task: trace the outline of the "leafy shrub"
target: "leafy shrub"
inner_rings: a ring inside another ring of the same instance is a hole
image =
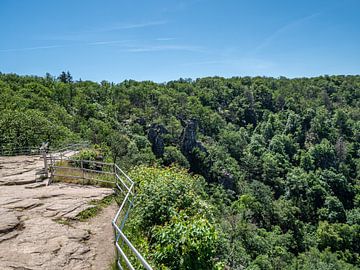
[[[185,168],[189,168],[190,166],[189,162],[187,160],[183,154],[177,148],[173,146],[168,146],[170,147],[165,147],[165,150],[163,158],[162,157],[164,166],[168,166],[172,164],[177,164]]]
[[[200,177],[190,175],[185,171],[176,167],[165,168],[147,167],[136,167],[129,175],[138,183],[137,192],[137,197],[134,208],[132,211],[132,217],[128,224],[132,239],[139,239],[138,234],[143,235],[142,240],[146,237],[149,241],[148,245],[150,250],[147,252],[149,257],[153,259],[159,269],[214,269],[219,262],[215,263],[214,256],[217,250],[218,238],[218,234],[212,222],[212,208],[205,200],[203,181]]]
[[[100,160],[101,158],[100,152],[97,150],[90,148],[88,149],[84,149],[80,151],[80,152],[73,156],[73,160],[74,158],[76,160],[74,164],[76,167],[80,167],[83,166],[83,168],[90,169],[101,169],[95,163],[86,161],[93,161]]]

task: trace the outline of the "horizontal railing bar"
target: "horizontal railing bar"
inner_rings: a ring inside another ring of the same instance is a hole
[[[116,214],[114,219],[113,220],[113,224],[117,225],[116,224],[116,222],[118,218],[119,217],[122,210],[125,204],[128,199],[128,198],[130,195],[130,190],[126,195],[120,207],[119,208],[118,212]]]
[[[18,151],[22,150],[31,151],[41,151],[37,148],[15,148],[17,149],[12,148],[8,149],[10,148],[0,148],[0,150],[5,151]]]
[[[127,183],[124,181],[124,179],[115,172],[116,179],[129,191],[130,191],[129,185],[130,186],[134,184],[133,182]],[[133,193],[132,191],[131,189],[131,193]]]
[[[115,244],[117,249],[123,258],[125,262],[129,268],[129,269],[134,270],[136,269],[134,268],[129,260],[121,248],[117,242]]]
[[[25,150],[0,150],[1,152],[6,153],[28,153],[41,152],[37,150],[36,151],[34,150],[23,149]]]
[[[123,269],[118,259],[117,260],[117,265],[119,269],[119,270],[123,270]]]
[[[5,151],[1,151],[0,149],[1,152],[6,153],[41,153],[38,151],[11,151],[13,150]]]
[[[37,153],[26,153],[22,152],[20,153],[15,153],[1,154],[0,156],[30,156],[28,155],[34,156],[41,155]]]
[[[56,161],[68,161],[77,162],[81,162],[81,160],[72,159],[64,156],[64,157],[61,158],[57,156],[52,156],[52,159]],[[111,166],[112,168],[113,164],[111,163],[107,163],[98,161],[86,160],[82,160],[84,164],[85,163],[93,163],[101,165]]]
[[[131,187],[130,189],[123,181],[122,178],[115,173],[116,179],[118,179],[125,188],[130,192],[130,191]]]
[[[81,171],[83,169],[76,167],[74,167],[64,166],[53,165],[50,167],[55,168],[64,169],[73,170],[77,170]]]
[[[53,176],[58,177],[70,178],[74,178],[81,179],[85,177],[80,176],[69,175],[65,175],[53,173]]]
[[[122,230],[125,223],[126,223],[129,212],[133,206],[132,202],[134,195],[134,191],[135,183],[117,164],[91,160],[80,160],[70,157],[70,153],[66,156],[58,150],[57,151],[49,152],[44,156],[49,162],[49,166],[52,177],[59,177],[80,179],[92,181],[101,183],[101,182],[113,185],[114,188],[120,192],[119,195],[123,198],[112,222],[115,234],[115,245],[117,252],[117,265],[119,269],[128,269],[133,270],[135,269],[131,262],[134,263],[133,258],[137,259],[145,269],[152,270],[152,268],[138,251],[132,244]],[[69,146],[59,150],[74,151],[78,151],[74,148],[83,146],[83,144]],[[60,161],[75,163],[80,167],[73,167],[74,164],[55,164]],[[109,175],[110,180],[97,179],[97,177],[101,178],[101,176]],[[61,169],[68,170],[70,175],[61,174]],[[127,247],[124,250],[121,243],[125,243]],[[86,168],[83,166],[87,164],[91,165]]]
[[[116,183],[111,181],[99,179],[94,178],[90,178],[81,176],[67,175],[63,175],[54,173],[53,176],[56,177],[73,178],[79,179],[90,180],[98,182],[102,182],[107,183],[114,184]]]
[[[114,172],[104,171],[98,171],[96,170],[83,168],[84,171],[88,172],[92,172],[102,174],[106,174],[115,175],[115,174]]]
[[[125,235],[118,227],[117,225],[113,223],[113,224],[115,228],[118,232],[121,238],[127,245],[132,251],[139,260],[144,267],[148,270],[152,270],[152,268],[146,261],[142,256],[132,244]],[[118,247],[118,243],[116,243],[117,245]]]
[[[89,178],[85,177],[82,179],[88,180],[92,180],[93,181],[107,183],[111,184],[115,184],[115,182],[104,180],[97,179],[93,178]]]
[[[100,174],[115,175],[115,173],[106,171],[100,171],[89,169],[88,169],[77,167],[63,166],[53,165],[50,167],[57,169],[74,170],[88,172],[97,173],[95,174]]]
[[[132,179],[128,176],[126,175],[128,174],[124,174],[126,173],[120,168],[119,167],[117,164],[115,164],[115,168],[119,170],[125,177],[125,179],[126,177],[128,181],[129,180],[132,184],[133,183]]]
[[[118,189],[123,193],[124,193],[124,191],[117,182],[115,183]]]

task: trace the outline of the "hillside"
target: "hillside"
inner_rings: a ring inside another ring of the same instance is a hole
[[[7,149],[38,146],[46,140],[54,147],[70,142],[88,140],[101,152],[104,159],[118,163],[126,170],[132,170],[131,176],[139,183],[139,198],[130,230],[145,254],[158,269],[359,269],[360,262],[360,76],[328,76],[298,79],[253,77],[182,79],[161,84],[148,81],[140,82],[130,80],[117,84],[108,82],[74,81],[69,73],[63,73],[57,78],[48,74],[44,77],[22,76],[0,73],[0,148]],[[150,214],[145,221],[145,213]]]

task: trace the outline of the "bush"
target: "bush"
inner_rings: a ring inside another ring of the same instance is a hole
[[[201,197],[204,192],[202,185],[203,179],[197,176],[192,176],[182,169],[174,167],[164,169],[155,167],[141,167],[134,168],[130,175],[138,185],[137,192],[137,204],[140,206],[135,206],[134,212],[139,220],[141,228],[148,231],[153,226],[163,224],[170,221],[171,217],[175,215],[181,210],[185,211],[189,215],[200,214],[207,210],[209,206],[205,202]]]
[[[217,249],[218,239],[218,234],[211,222],[213,222],[212,207],[205,201],[204,184],[203,179],[197,176],[191,176],[185,170],[174,167],[167,168],[147,167],[137,167],[129,175],[138,183],[137,192],[137,197],[134,208],[132,211],[132,217],[127,226],[128,226],[131,239],[143,239],[140,242],[144,239],[149,239],[147,245],[141,244],[150,248],[146,253],[153,259],[156,264],[158,269],[214,269],[218,263],[215,262],[214,256]]]
[[[174,164],[177,164],[185,168],[189,168],[191,166],[185,157],[177,148],[173,146],[168,146],[170,147],[165,147],[165,150],[163,158],[163,163],[166,167],[167,166]]]
[[[73,160],[74,159],[77,161],[73,164],[77,167],[81,167],[81,162],[79,161],[83,161],[82,164],[83,168],[88,169],[100,169],[100,167],[95,164],[91,162],[85,162],[88,161],[98,161],[103,160],[99,151],[94,149],[83,149],[77,154],[73,156]]]

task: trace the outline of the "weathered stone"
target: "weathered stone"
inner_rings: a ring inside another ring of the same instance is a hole
[[[111,221],[117,210],[117,206],[113,205],[103,210],[100,214],[86,222],[80,222],[73,220],[81,211],[94,206],[89,203],[93,200],[100,200],[114,193],[111,189],[60,183],[53,184],[48,186],[41,184],[29,184],[35,179],[35,175],[43,166],[42,160],[37,157],[0,157],[0,184],[11,183],[0,187],[0,269],[86,269],[108,269],[114,257],[113,232]]]
[[[15,230],[16,231],[7,232],[9,233],[0,234],[0,243],[7,240],[17,237],[19,234],[19,232]]]
[[[163,156],[164,152],[164,146],[165,148],[164,140],[162,137],[163,134],[167,134],[168,132],[165,127],[159,124],[152,124],[148,131],[148,138],[152,145],[152,150],[156,157],[159,158]]]
[[[203,160],[199,159],[200,155],[196,154],[194,150],[196,149],[201,152],[206,156],[208,153],[207,149],[199,142],[196,139],[196,135],[197,123],[194,119],[187,122],[187,123],[181,135],[180,142],[181,140],[181,151],[185,157],[186,157],[190,164],[190,168],[193,172],[201,174],[206,177],[210,169],[203,164]]]
[[[24,186],[26,187],[24,188],[31,189],[42,187],[47,185],[47,181],[41,181],[43,182],[38,182]]]
[[[14,209],[18,210],[31,209],[42,205],[42,203],[40,200],[34,199],[26,199],[22,200],[12,204],[8,204],[7,206],[4,206],[9,209]]]
[[[16,215],[12,212],[10,212],[6,209],[2,208],[0,208],[0,234],[10,232],[16,229],[16,227],[20,225],[20,221]]]
[[[180,138],[181,144],[181,150],[183,154],[187,157],[193,153],[194,148],[199,148],[199,150],[205,152],[207,155],[207,151],[206,149],[201,143],[196,140],[196,135],[197,123],[195,120],[191,120],[189,121],[188,121],[182,133]]]

